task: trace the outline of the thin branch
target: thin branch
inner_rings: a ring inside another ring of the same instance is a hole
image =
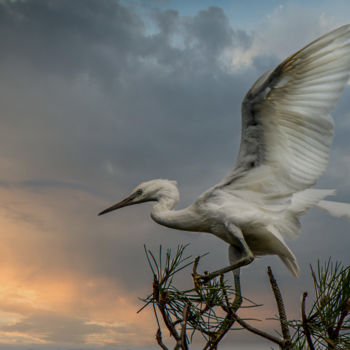
[[[160,328],[158,328],[158,330],[156,334],[156,339],[159,346],[164,350],[169,350],[165,345],[162,340],[162,336]]]
[[[304,293],[301,305],[302,321],[288,322],[284,304],[279,287],[270,268],[268,268],[268,276],[277,306],[282,334],[271,334],[250,325],[250,320],[246,318],[242,319],[237,315],[238,311],[242,306],[243,299],[241,292],[239,274],[234,274],[234,288],[227,284],[222,274],[210,282],[206,282],[206,278],[197,272],[201,256],[195,259],[182,257],[184,247],[181,246],[173,257],[168,249],[165,260],[162,259],[162,251],[160,247],[158,256],[145,248],[146,256],[153,273],[153,293],[143,300],[148,305],[152,304],[158,325],[156,340],[161,350],[170,350],[162,338],[162,329],[160,325],[160,315],[174,342],[175,350],[188,350],[194,333],[199,331],[204,338],[206,350],[216,350],[235,323],[235,329],[244,329],[274,343],[284,350],[291,349],[291,339],[288,324],[297,330],[297,336],[296,345],[305,346],[312,350],[320,346],[333,349],[344,340],[346,345],[347,340],[348,318],[350,310],[350,302],[349,295],[345,293],[349,285],[347,281],[339,280],[339,274],[333,273],[332,266],[328,263],[325,273],[319,266],[318,277],[310,267],[316,294],[316,300],[310,312],[310,316],[306,313],[305,308],[307,293]],[[194,286],[187,290],[178,290],[173,284],[173,275],[192,263],[192,276]],[[332,300],[334,294],[333,290],[340,291],[344,288],[344,294],[334,295],[339,299],[338,303],[329,304],[323,300],[324,296]],[[331,324],[324,322],[328,320],[328,314],[333,317]],[[327,276],[332,273],[332,277],[329,282]]]
[[[312,341],[310,331],[307,322],[307,318],[305,310],[305,301],[308,294],[306,293],[308,292],[304,292],[303,294],[301,307],[302,319],[302,328],[303,326],[305,336],[310,349],[310,350],[314,350],[315,349]]]
[[[244,328],[249,331],[260,336],[273,342],[277,344],[282,347],[286,346],[285,345],[285,341],[281,338],[278,338],[272,335],[258,329],[252,326],[247,323],[237,315],[235,314],[234,313],[234,317],[237,322]]]
[[[336,327],[332,334],[332,338],[330,339],[334,340],[338,338],[338,337],[344,321],[350,310],[350,297],[346,302],[342,311]]]
[[[198,263],[199,265],[200,256],[197,256],[194,261],[193,264],[192,275],[194,286],[194,288],[199,296],[200,296],[199,290],[201,286],[200,277],[199,279],[200,275],[197,273]]]
[[[282,334],[287,346],[291,344],[291,338],[288,326],[286,313],[281,293],[276,280],[274,277],[270,266],[268,266],[268,274],[271,287],[274,294],[274,295],[278,309],[279,316]]]
[[[231,328],[235,321],[235,320],[232,313],[229,313],[225,318],[218,332],[214,335],[214,340],[212,336],[210,340],[209,340],[204,349],[208,349],[210,350],[217,349],[217,346],[226,334]]]
[[[180,341],[180,337],[174,325],[171,320],[170,320],[166,310],[167,297],[167,293],[165,292],[164,294],[160,296],[159,289],[159,284],[157,279],[155,275],[154,274],[153,289],[153,296],[163,318],[163,320],[170,333],[175,339],[176,341]]]
[[[192,272],[195,276],[197,274],[197,270],[200,258],[200,256],[197,256],[194,261],[193,264],[193,268]]]
[[[181,328],[181,346],[183,350],[187,350],[188,348],[186,336],[186,327],[188,319],[190,308],[190,302],[188,302],[185,307],[183,313],[183,318]]]
[[[214,339],[211,338],[207,343],[204,349],[212,350],[217,348],[217,346],[226,334],[231,328],[236,320],[234,316],[236,311],[239,309],[242,303],[240,280],[239,276],[235,275],[234,277],[235,287],[235,293],[236,291],[235,297],[231,305],[230,304],[228,298],[227,292],[223,284],[224,278],[221,274],[220,280],[221,286],[224,296],[225,301],[227,305],[221,305],[221,307],[227,314],[219,330],[215,335]]]
[[[169,317],[165,309],[165,306],[160,306],[160,311],[163,318],[163,320],[166,326],[170,332],[170,334],[174,337],[177,342],[180,342],[181,340],[181,339],[174,325],[169,318]]]

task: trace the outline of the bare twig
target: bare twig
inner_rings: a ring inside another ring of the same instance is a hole
[[[249,331],[260,336],[273,342],[277,344],[281,347],[285,347],[286,344],[284,339],[276,337],[258,329],[252,326],[247,323],[237,315],[235,314],[234,313],[234,317],[237,322],[244,328]]]
[[[235,321],[235,320],[232,313],[229,313],[225,318],[218,332],[209,340],[204,348],[204,350],[208,349],[211,350],[217,349],[217,347],[219,343],[231,328]]]
[[[160,302],[159,307],[164,322],[170,333],[175,339],[177,342],[181,342],[181,339],[174,325],[170,319],[167,313],[165,305],[165,301],[164,304],[161,300],[161,304]],[[166,297],[165,295],[164,300]]]
[[[190,303],[188,302],[185,307],[183,313],[183,318],[181,326],[181,346],[183,350],[187,350],[188,348],[186,336],[186,327],[188,319],[190,308]]]
[[[226,304],[227,305],[221,305],[221,307],[227,314],[220,328],[213,339],[213,337],[208,341],[204,349],[212,350],[217,348],[217,346],[226,334],[231,328],[236,320],[234,316],[236,311],[239,309],[242,303],[241,289],[239,276],[235,275],[234,281],[235,283],[235,297],[232,303],[230,304],[226,289],[224,287],[224,277],[222,274],[220,277],[220,282]]]
[[[194,261],[193,263],[192,276],[194,284],[195,289],[197,292],[198,294],[198,289],[200,289],[201,285],[200,279],[200,275],[197,273],[198,263],[199,265],[200,256],[197,256]]]
[[[286,313],[281,293],[276,280],[274,277],[270,266],[268,266],[268,274],[271,287],[274,294],[274,295],[278,309],[280,324],[283,337],[287,346],[291,344],[291,338],[288,326]]]
[[[159,283],[156,276],[154,274],[153,287],[153,297],[156,302],[161,314],[163,318],[163,320],[171,335],[175,338],[177,342],[181,340],[176,329],[174,325],[169,318],[166,309],[167,297],[167,293],[160,295],[159,287]],[[157,340],[158,342],[158,337]]]
[[[153,289],[152,291],[153,299],[158,302],[159,300],[159,283],[156,275],[154,273],[153,278],[153,286],[152,284]]]
[[[302,325],[307,342],[310,349],[310,350],[314,350],[315,349],[312,341],[310,331],[308,326],[308,322],[305,310],[305,301],[308,294],[306,293],[308,292],[304,292],[303,294],[301,307],[302,321]]]
[[[193,268],[192,272],[193,274],[197,274],[197,270],[200,258],[200,256],[197,256],[194,261],[193,264]]]
[[[165,345],[162,340],[162,336],[160,328],[158,328],[158,330],[156,334],[156,339],[159,346],[164,350],[168,350],[168,349]]]
[[[337,325],[335,329],[332,333],[332,335],[331,339],[334,340],[338,338],[340,331],[343,325],[344,321],[346,317],[349,313],[350,309],[350,297],[345,303],[344,307],[342,311],[339,319],[337,323]]]

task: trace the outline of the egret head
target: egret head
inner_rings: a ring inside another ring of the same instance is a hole
[[[114,205],[102,211],[97,215],[102,215],[120,208],[135,204],[151,201],[157,201],[161,199],[161,198],[171,200],[175,203],[179,200],[179,194],[176,185],[176,181],[172,181],[163,179],[158,179],[141,183],[132,191],[130,195],[121,201]]]

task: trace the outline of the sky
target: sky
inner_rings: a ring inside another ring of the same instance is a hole
[[[149,249],[175,248],[180,244],[188,244],[187,253],[194,256],[208,252],[201,269],[215,270],[227,264],[227,246],[213,236],[171,230],[155,224],[149,216],[151,204],[129,207],[109,215],[97,217],[97,213],[125,197],[138,183],[155,178],[177,180],[181,198],[179,208],[189,205],[202,192],[220,181],[233,167],[240,141],[240,102],[249,88],[260,75],[315,38],[347,22],[350,5],[348,1],[239,1],[217,0],[192,1],[32,0],[13,1],[1,0],[0,5],[0,170],[0,349],[73,349],[157,349],[154,338],[156,326],[151,310],[136,314],[142,304],[138,298],[146,296],[151,290],[152,278],[143,250],[144,243]],[[350,223],[311,209],[302,220],[302,236],[288,244],[300,262],[301,276],[296,280],[276,257],[262,257],[242,271],[242,286],[244,295],[265,306],[251,314],[262,319],[274,317],[276,313],[266,276],[267,265],[271,265],[282,290],[290,317],[298,317],[301,292],[306,290],[312,293],[309,265],[332,258],[349,266]],[[350,88],[348,84],[333,113],[336,131],[328,168],[316,187],[337,190],[336,200],[350,202],[350,107]],[[242,332],[234,332],[224,342],[224,347],[252,350],[269,349],[269,344]],[[263,326],[271,331],[279,325],[262,321]],[[185,276],[180,278],[180,283],[188,283]]]

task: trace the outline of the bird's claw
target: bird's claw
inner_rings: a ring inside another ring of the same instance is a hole
[[[193,273],[192,275],[194,282],[194,284],[196,288],[200,288],[202,286],[206,284],[215,276],[211,276],[208,272],[204,272],[204,275],[199,274],[197,273]]]

